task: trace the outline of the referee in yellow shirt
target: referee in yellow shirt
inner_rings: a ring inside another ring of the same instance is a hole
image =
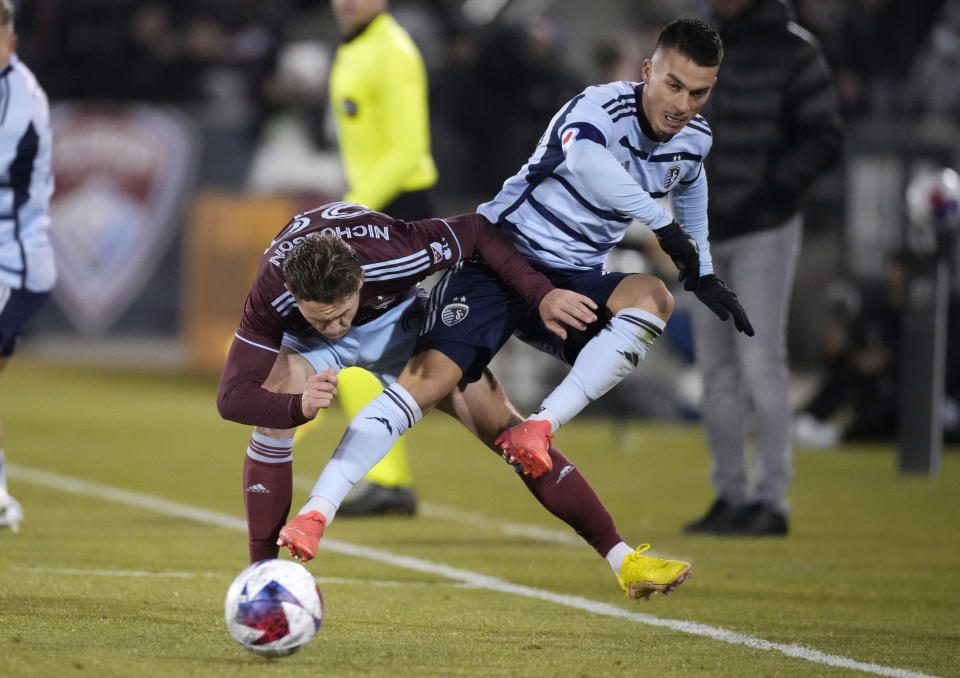
[[[419,51],[407,32],[385,11],[387,0],[332,0],[332,9],[344,40],[336,51],[329,79],[330,97],[339,136],[340,149],[349,188],[345,199],[403,219],[422,219],[434,215],[428,194],[437,181],[437,170],[431,154],[426,70]]]
[[[406,220],[429,218],[435,214],[430,191],[437,181],[437,171],[430,149],[427,75],[422,58],[410,35],[386,12],[388,0],[331,0],[332,10],[343,40],[337,49],[331,69],[329,83],[330,104],[334,112],[348,188],[345,199]],[[337,517],[416,513],[416,502],[403,437],[367,475],[363,484],[343,502]],[[350,419],[382,389],[377,379],[363,369],[353,367],[339,372],[340,401]]]

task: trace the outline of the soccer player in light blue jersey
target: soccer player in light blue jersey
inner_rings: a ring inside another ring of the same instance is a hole
[[[736,329],[752,336],[753,329],[735,294],[714,274],[708,241],[707,180],[702,164],[713,142],[709,125],[699,114],[716,80],[724,50],[714,30],[696,19],[674,21],[662,32],[652,57],[643,63],[641,83],[621,81],[587,88],[556,113],[530,159],[517,175],[507,180],[499,194],[477,210],[508,232],[534,265],[547,266],[562,277],[583,281],[584,288],[570,282],[571,287],[591,296],[610,314],[584,337],[586,342],[575,355],[570,373],[527,421],[506,431],[499,440],[507,458],[535,465],[540,463],[555,431],[634,370],[664,328],[674,301],[661,280],[645,275],[604,272],[606,257],[635,220],[650,228],[680,270],[680,281],[724,321],[732,315]],[[559,356],[571,361],[569,344]],[[660,201],[668,198],[670,211]]]
[[[53,178],[51,172],[51,138],[48,99],[33,74],[15,55],[16,35],[14,31],[14,9],[10,0],[0,0],[0,373],[13,353],[21,330],[29,318],[39,310],[49,295],[56,278],[54,256],[49,237],[49,201],[53,191]],[[18,529],[23,516],[22,507],[8,493],[4,465],[3,432],[0,426],[0,528]]]
[[[752,336],[752,327],[735,294],[714,274],[707,236],[707,186],[702,162],[712,143],[709,125],[698,115],[716,81],[723,50],[717,31],[697,19],[679,19],[664,27],[652,56],[643,63],[643,82],[617,82],[589,88],[566,104],[553,118],[530,159],[493,200],[480,206],[478,212],[500,227],[532,264],[557,286],[578,292],[593,300],[599,318],[583,331],[569,326],[561,337],[548,332],[533,308],[497,278],[484,262],[473,260],[456,265],[434,288],[416,350],[387,397],[379,395],[351,421],[347,432],[297,517],[280,532],[288,546],[303,538],[311,512],[333,514],[360,471],[375,464],[401,433],[454,389],[481,379],[487,364],[512,334],[573,365],[569,374],[535,416],[508,429],[497,439],[508,462],[534,478],[552,474],[561,486],[573,465],[554,468],[555,448],[549,443],[555,430],[620,381],[641,361],[672,313],[673,299],[662,280],[648,275],[604,272],[606,257],[635,219],[654,231],[663,249],[676,262],[683,285],[724,320],[732,317],[737,329]],[[630,596],[629,581],[657,582],[657,590],[669,590],[687,575],[688,564],[667,560],[658,572],[622,541],[604,555]],[[670,198],[672,213],[658,202]]]

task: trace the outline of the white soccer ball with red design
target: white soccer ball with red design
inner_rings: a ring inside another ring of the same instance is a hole
[[[232,637],[247,650],[265,657],[281,657],[297,652],[311,640],[320,628],[323,614],[322,596],[312,574],[303,565],[289,560],[271,559],[252,564],[239,573],[227,591],[224,610],[227,627]]]

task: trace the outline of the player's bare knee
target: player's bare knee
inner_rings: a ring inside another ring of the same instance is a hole
[[[658,278],[654,278],[654,283],[648,295],[649,307],[644,309],[656,315],[665,321],[669,319],[673,312],[675,301],[673,296],[663,281]]]
[[[615,290],[606,304],[614,314],[626,308],[639,308],[655,315],[667,322],[673,311],[674,305],[674,298],[663,281],[656,277],[644,274],[634,274],[625,278]]]
[[[258,427],[254,427],[254,432],[267,437],[282,439],[293,438],[295,433],[296,429],[276,429],[257,426]]]
[[[633,307],[641,309],[657,316],[666,322],[673,312],[674,304],[674,298],[664,282],[659,278],[651,276],[644,276],[637,288]]]

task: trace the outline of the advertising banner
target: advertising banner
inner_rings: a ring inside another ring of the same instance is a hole
[[[182,207],[193,187],[196,154],[194,133],[186,120],[174,111],[148,106],[58,104],[52,108],[55,190],[51,204],[52,234],[60,278],[53,294],[62,312],[82,335],[102,337],[139,297],[179,231]]]

